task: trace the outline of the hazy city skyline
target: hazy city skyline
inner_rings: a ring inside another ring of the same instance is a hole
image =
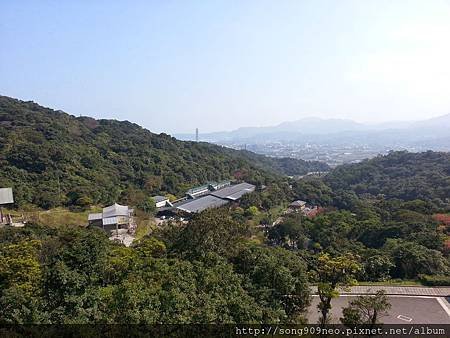
[[[209,1],[133,2],[133,7],[127,2],[56,2],[52,1],[4,2],[0,3],[0,35],[3,47],[0,56],[0,94],[28,100],[73,114],[133,121],[155,132],[195,132],[196,126],[202,132],[238,129],[242,126],[269,126],[306,117],[339,118],[371,123],[395,120],[419,120],[450,113],[450,46],[447,42],[450,31],[450,1],[375,1]]]

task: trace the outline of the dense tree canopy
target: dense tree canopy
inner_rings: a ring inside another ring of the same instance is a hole
[[[25,228],[0,228],[0,323],[168,323],[227,323],[302,322],[309,302],[309,290],[305,263],[302,257],[284,249],[252,244],[246,240],[245,226],[228,218],[225,210],[212,210],[200,214],[185,227],[172,228],[169,235],[162,228],[160,236],[145,237],[128,248],[108,240],[106,234],[96,228],[52,228],[30,225]],[[199,236],[202,230],[206,236]]]
[[[400,152],[393,152],[386,156],[381,156],[355,164],[339,166],[326,176],[325,181],[334,191],[342,190],[355,192],[358,196],[376,196],[380,195],[386,198],[397,198],[405,201],[420,200],[433,202],[441,207],[450,204],[450,154],[430,151],[421,153]]]
[[[343,210],[329,211],[312,219],[294,213],[283,217],[282,221],[268,231],[267,240],[269,244],[283,247],[290,250],[308,252],[313,255],[325,252],[335,256],[351,252],[362,257],[362,269],[357,276],[359,280],[376,281],[381,281],[392,278],[416,279],[421,275],[444,275],[450,273],[450,261],[443,245],[446,235],[445,230],[436,223],[430,215],[412,211],[405,208],[414,208],[410,202],[388,201],[383,201],[366,204],[360,201],[364,207],[356,213]],[[313,269],[316,265],[313,258],[309,267]]]

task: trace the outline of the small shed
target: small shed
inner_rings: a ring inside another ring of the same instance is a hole
[[[164,196],[154,196],[152,197],[155,202],[156,209],[157,208],[164,208],[162,207],[172,206],[170,202],[169,198],[168,198]]]
[[[116,204],[103,208],[102,213],[93,213],[88,215],[88,219],[89,225],[92,225],[101,227],[107,231],[115,230],[123,228],[128,228],[131,222],[134,211],[127,206]]]
[[[305,208],[306,204],[306,202],[301,200],[297,200],[293,202],[289,205],[289,208],[294,209],[299,209],[301,210]]]

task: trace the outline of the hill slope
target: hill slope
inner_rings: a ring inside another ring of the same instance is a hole
[[[355,164],[339,166],[326,176],[325,182],[335,190],[353,190],[359,195],[366,194],[375,195],[382,194],[389,198],[398,198],[404,200],[410,200],[419,199],[438,202],[438,204],[450,203],[450,153],[436,152],[410,153],[404,152],[393,152],[385,156],[381,156]]]
[[[298,160],[280,161],[251,153],[237,151],[205,143],[182,142],[164,134],[157,135],[133,123],[110,120],[97,120],[87,117],[75,117],[65,113],[42,107],[37,104],[0,96],[0,186],[13,186],[18,206],[29,203],[46,208],[63,205],[98,203],[108,203],[118,200],[123,200],[135,195],[168,193],[179,195],[193,185],[213,180],[227,179],[238,173],[241,178],[260,184],[279,178],[281,174],[301,174],[309,171],[324,170],[328,168],[325,164]]]

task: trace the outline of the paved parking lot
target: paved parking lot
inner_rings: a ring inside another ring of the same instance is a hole
[[[387,296],[392,307],[389,311],[387,316],[381,318],[380,321],[386,324],[450,324],[450,303],[443,297],[417,296]],[[351,300],[356,297],[353,295],[342,295],[332,301],[332,323],[340,323],[339,318],[342,317],[342,308],[346,307]],[[317,305],[319,300],[317,296],[313,296],[308,315],[308,323],[317,323],[319,318],[319,313],[317,310]]]
[[[341,295],[348,294],[375,294],[379,290],[384,290],[387,295],[400,295],[423,296],[427,296],[446,297],[450,296],[450,287],[436,287],[414,286],[401,286],[375,285],[369,286],[359,285],[357,286],[353,286],[349,288],[344,289],[340,289],[339,292]],[[317,286],[311,286],[311,292],[316,295],[317,292]]]

